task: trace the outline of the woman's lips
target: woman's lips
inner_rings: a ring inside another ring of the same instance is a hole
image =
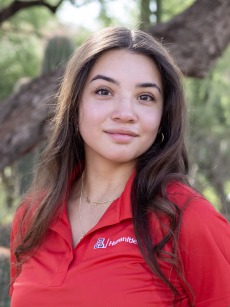
[[[122,143],[128,142],[132,140],[139,135],[135,132],[130,130],[118,129],[112,129],[110,130],[103,131],[113,140],[119,142],[124,142]]]

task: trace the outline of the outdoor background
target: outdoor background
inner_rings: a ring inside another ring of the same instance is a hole
[[[187,142],[190,154],[191,168],[191,181],[212,203],[224,216],[230,218],[230,53],[230,2],[226,0],[172,0],[168,1],[158,0],[32,0],[22,1],[0,0],[0,307],[9,305],[8,291],[9,281],[9,238],[11,223],[15,210],[31,181],[32,171],[46,135],[47,130],[45,126],[52,113],[52,107],[55,103],[55,97],[65,64],[72,53],[90,33],[109,25],[121,25],[143,29],[161,40],[173,55],[184,74],[184,83],[189,114],[188,123]]]

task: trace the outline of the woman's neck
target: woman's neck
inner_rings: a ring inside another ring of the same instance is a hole
[[[107,199],[112,199],[118,197],[122,192],[124,188],[127,181],[135,168],[135,163],[99,163],[99,161],[95,161],[92,164],[91,161],[86,161],[85,168],[82,179],[83,181],[84,189],[88,196],[93,199],[99,201],[103,201]]]

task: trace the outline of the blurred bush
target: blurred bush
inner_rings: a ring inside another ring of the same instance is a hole
[[[11,224],[8,224],[4,225],[0,225],[0,307],[10,307],[9,288],[10,281],[9,274],[9,255],[10,257],[9,246],[10,236]]]

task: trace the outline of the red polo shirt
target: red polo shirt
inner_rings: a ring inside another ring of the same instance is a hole
[[[89,231],[76,247],[72,249],[72,235],[65,204],[64,202],[62,215],[50,226],[45,239],[38,251],[23,265],[21,274],[16,278],[11,290],[11,307],[22,307],[26,306],[41,307],[94,307],[123,307],[172,306],[173,295],[166,285],[149,270],[138,248],[133,229],[130,202],[130,190],[134,175],[129,180],[120,198],[113,202],[95,227]],[[176,183],[169,186],[168,191],[170,199],[174,201],[181,207],[186,204],[187,208],[183,214],[179,243],[181,258],[185,275],[193,290],[196,298],[196,306],[209,307],[230,307],[230,228],[228,222],[216,212],[210,204],[192,190],[182,184]],[[178,306],[189,306],[189,299],[182,283],[177,277],[170,264],[165,263],[161,264],[164,272],[181,294],[181,302]],[[152,220],[153,236],[156,242],[161,239],[162,234],[157,220],[153,215]],[[12,230],[12,241],[17,230],[20,219],[20,209],[15,217]],[[12,265],[12,276],[14,275],[14,269]],[[15,259],[12,254],[12,264]]]

